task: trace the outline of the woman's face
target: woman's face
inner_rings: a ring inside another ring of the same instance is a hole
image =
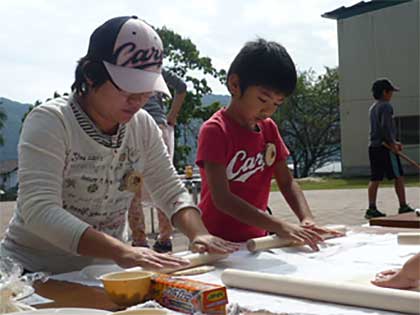
[[[133,94],[125,92],[117,88],[112,82],[108,80],[102,85],[100,87],[91,89],[89,93],[88,100],[85,109],[91,118],[104,133],[109,129],[115,128],[119,124],[127,123],[146,103],[153,93],[151,92]]]

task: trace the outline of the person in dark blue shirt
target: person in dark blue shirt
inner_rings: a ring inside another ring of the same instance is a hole
[[[376,217],[383,217],[387,215],[376,208],[377,193],[379,186],[385,175],[389,179],[394,181],[395,188],[400,206],[398,213],[403,213],[415,211],[406,202],[405,188],[402,165],[399,157],[397,153],[402,150],[402,144],[396,138],[396,129],[393,117],[393,108],[390,102],[392,98],[394,91],[399,91],[399,88],[395,87],[389,79],[385,78],[380,78],[373,83],[372,90],[375,101],[369,110],[370,129],[369,148],[369,156],[371,172],[371,179],[369,183],[368,189],[369,207],[366,211],[365,218],[370,219]],[[389,149],[383,145],[388,144]]]

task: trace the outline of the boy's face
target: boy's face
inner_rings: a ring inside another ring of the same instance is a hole
[[[284,101],[285,97],[283,93],[277,92],[270,89],[259,86],[249,86],[242,94],[237,100],[240,118],[244,124],[253,129],[255,129],[256,124],[260,121],[264,120],[269,117],[273,115],[274,113]]]
[[[383,93],[383,100],[385,101],[389,101],[391,100],[393,95],[393,91],[392,90],[386,91],[388,90],[384,90]]]

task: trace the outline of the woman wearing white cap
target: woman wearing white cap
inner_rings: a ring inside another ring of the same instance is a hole
[[[1,245],[1,256],[9,256],[17,260],[28,271],[49,271],[55,273],[77,270],[100,259],[111,260],[123,267],[141,266],[156,269],[187,264],[184,260],[148,249],[132,247],[123,242],[127,211],[132,198],[144,185],[151,194],[154,201],[164,211],[173,224],[190,239],[193,249],[200,251],[228,253],[238,249],[237,245],[210,235],[201,221],[200,212],[179,180],[167,154],[158,127],[150,116],[141,108],[154,91],[169,93],[161,74],[163,47],[159,36],[147,23],[135,17],[118,17],[108,21],[96,29],[91,36],[87,55],[79,61],[76,71],[76,79],[72,86],[72,94],[67,98],[57,98],[34,109],[26,119],[19,144],[19,191],[16,211]]]

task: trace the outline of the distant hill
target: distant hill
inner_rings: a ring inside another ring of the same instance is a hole
[[[202,101],[204,105],[208,105],[213,103],[215,102],[219,102],[223,105],[227,105],[230,101],[230,96],[226,95],[222,95],[210,94],[208,95],[204,95],[202,99]]]
[[[10,100],[6,98],[0,97],[0,107],[4,110],[7,115],[7,119],[5,123],[5,128],[0,129],[0,133],[2,134],[5,141],[4,145],[0,147],[0,160],[13,160],[17,159],[17,146],[19,138],[19,134],[21,126],[21,121],[24,115],[27,111],[29,107],[29,104],[25,104]]]
[[[0,146],[0,161],[5,160],[12,160],[17,159],[17,147],[21,125],[21,121],[24,115],[27,111],[29,107],[29,104],[23,104],[6,98],[0,97],[0,108],[3,108],[8,117],[5,123],[5,126],[0,132],[3,136],[5,140],[4,146]],[[223,105],[229,104],[230,96],[209,94],[204,96],[202,100],[204,105],[208,105],[218,101]],[[193,151],[195,154],[195,142],[194,140],[190,142],[193,147]]]

